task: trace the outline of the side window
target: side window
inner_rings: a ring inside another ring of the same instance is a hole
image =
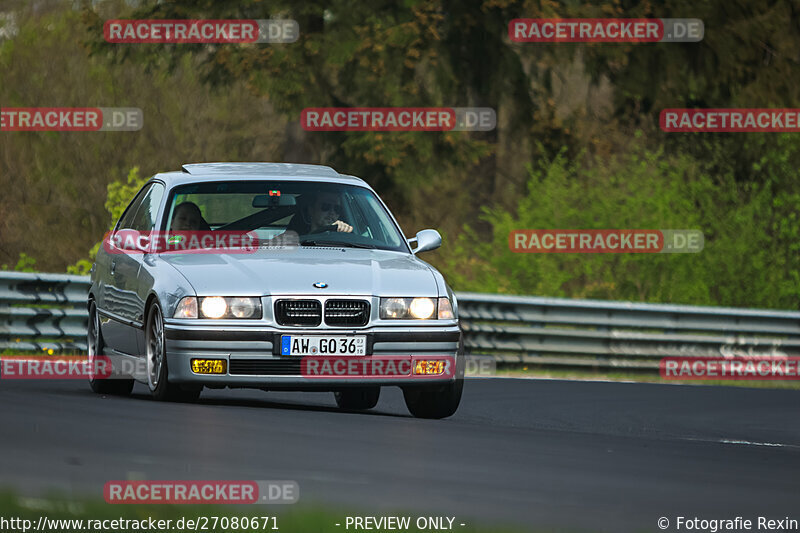
[[[144,195],[133,219],[131,229],[143,232],[149,232],[154,228],[159,209],[164,193],[164,186],[159,183],[154,183]]]
[[[152,188],[152,184],[151,184],[139,192],[139,193],[128,207],[119,221],[115,229],[117,230],[128,229],[132,229],[135,216],[144,198]]]

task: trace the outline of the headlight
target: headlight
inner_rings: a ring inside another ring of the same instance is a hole
[[[210,318],[214,319],[221,318],[227,313],[228,305],[224,298],[220,297],[208,297],[202,298],[201,309],[202,315],[206,318]]]
[[[380,318],[385,319],[428,319],[436,317],[436,300],[431,298],[402,298],[395,297],[391,298],[381,298],[380,309]]]
[[[258,310],[260,315],[260,303],[257,299],[249,298],[231,298],[229,304],[230,314],[237,318],[252,318]]]
[[[185,297],[179,303],[173,315],[174,318],[239,319],[261,319],[262,311],[260,298],[242,297],[224,297],[214,296],[212,297]]]
[[[401,298],[382,298],[380,306],[380,317],[385,319],[400,318],[406,318],[408,311],[408,306],[407,299]]]
[[[411,316],[418,319],[427,319],[433,316],[436,306],[433,300],[429,298],[414,298],[411,303],[409,309]]]

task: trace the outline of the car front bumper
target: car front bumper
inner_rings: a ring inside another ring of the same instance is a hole
[[[395,385],[404,386],[427,383],[447,383],[464,376],[459,351],[461,332],[458,326],[380,327],[365,329],[308,330],[294,329],[290,330],[259,327],[200,326],[196,327],[166,322],[165,327],[166,346],[170,382],[202,385],[214,388],[231,387],[306,390],[333,390],[355,386],[374,385]],[[289,357],[280,355],[280,339],[282,335],[366,335],[366,356],[342,356],[330,358],[328,366],[321,364],[326,356]],[[191,360],[196,358],[207,359],[223,359],[227,361],[225,374],[197,374],[192,371]],[[420,360],[444,361],[445,372],[434,375],[414,375],[415,363]]]

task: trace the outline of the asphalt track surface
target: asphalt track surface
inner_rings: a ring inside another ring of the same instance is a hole
[[[800,390],[774,390],[719,387],[513,379],[468,379],[461,407],[455,416],[440,422],[410,418],[397,388],[384,389],[377,409],[367,413],[338,412],[331,393],[297,393],[207,389],[197,404],[156,403],[138,383],[131,398],[94,395],[81,381],[0,381],[0,487],[12,487],[24,494],[38,494],[53,488],[100,499],[104,483],[114,479],[164,479],[297,480],[301,503],[321,503],[367,515],[406,513],[456,516],[456,523],[517,525],[524,531],[559,529],[617,531],[658,531],[657,518],[669,517],[673,532],[675,516],[710,518],[800,517]]]

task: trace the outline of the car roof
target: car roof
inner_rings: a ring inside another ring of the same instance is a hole
[[[371,189],[365,181],[354,176],[341,174],[330,167],[321,165],[267,162],[220,162],[216,163],[199,163],[182,165],[182,171],[165,172],[157,174],[154,178],[162,180],[170,187],[177,185],[207,181],[232,180],[242,181],[253,180],[276,179],[288,181],[318,181],[322,182],[357,185]]]

